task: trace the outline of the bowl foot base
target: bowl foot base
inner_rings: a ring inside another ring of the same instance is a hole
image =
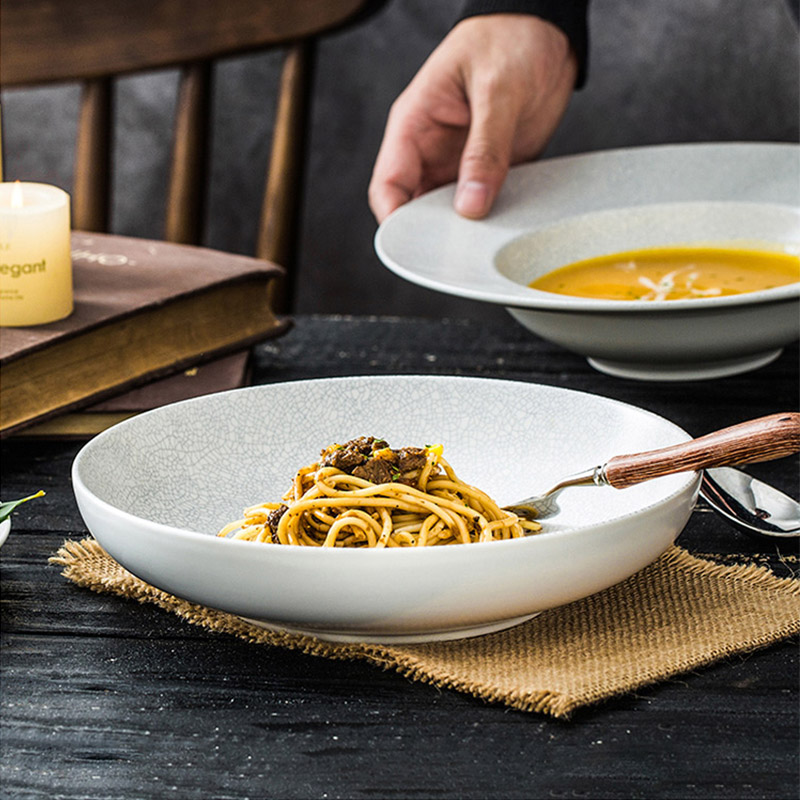
[[[244,617],[239,617],[249,623],[265,629],[281,633],[307,636],[329,642],[381,644],[391,645],[448,641],[473,637],[496,632],[518,625],[535,617],[541,612],[535,613],[468,627],[434,631],[393,633],[362,633],[355,631],[345,631],[310,628],[301,628],[289,627],[261,620]]]
[[[598,371],[617,377],[651,381],[682,381],[711,379],[724,377],[754,370],[769,364],[780,356],[782,348],[768,352],[742,357],[697,363],[670,363],[664,364],[624,362],[593,358],[587,358],[588,363]]]

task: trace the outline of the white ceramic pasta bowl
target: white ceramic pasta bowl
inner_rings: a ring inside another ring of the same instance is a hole
[[[232,391],[171,405],[121,423],[91,440],[76,457],[72,471],[75,495],[87,527],[105,549],[134,575],[175,595],[274,627],[327,639],[394,642],[458,638],[504,628],[617,583],[652,562],[674,541],[692,511],[700,479],[695,473],[664,477],[623,491],[595,487],[565,492],[560,498],[561,514],[547,523],[546,532],[528,538],[480,544],[374,550],[308,548],[221,539],[214,534],[249,505],[281,498],[298,468],[315,460],[323,446],[365,434],[382,436],[393,446],[442,442],[446,458],[462,479],[483,489],[502,504],[518,500],[561,476],[601,463],[613,455],[672,444],[689,438],[679,427],[652,413],[598,396],[535,384],[463,377],[393,376],[340,378],[269,385]]]
[[[680,380],[712,378],[753,369],[768,363],[800,335],[800,283],[742,295],[663,302],[615,301],[564,296],[531,289],[527,284],[544,273],[578,260],[635,249],[675,245],[728,245],[800,254],[800,145],[739,143],[630,148],[547,160],[513,168],[490,217],[477,222],[462,218],[452,210],[453,186],[433,191],[396,210],[378,229],[374,245],[383,263],[399,275],[426,288],[507,307],[513,317],[532,332],[587,357],[594,367],[611,374],[644,380]]]

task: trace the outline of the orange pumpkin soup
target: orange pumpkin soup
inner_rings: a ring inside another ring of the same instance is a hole
[[[800,281],[800,257],[785,253],[717,247],[665,247],[631,251],[584,260],[553,270],[529,283],[530,288],[566,295],[614,300],[670,300],[717,297],[767,289]]]

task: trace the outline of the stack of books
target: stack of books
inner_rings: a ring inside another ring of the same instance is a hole
[[[275,317],[269,305],[269,284],[282,273],[280,268],[263,260],[201,248],[104,234],[73,233],[72,239],[75,310],[68,318],[41,326],[0,328],[0,435],[89,436],[133,414],[168,403],[247,384],[251,346],[286,332],[290,321]]]

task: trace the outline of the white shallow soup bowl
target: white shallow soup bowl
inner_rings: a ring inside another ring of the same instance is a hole
[[[642,380],[693,380],[719,377],[758,368],[779,356],[782,348],[800,336],[800,283],[738,295],[674,301],[615,301],[567,296],[531,289],[529,283],[546,272],[586,258],[651,247],[700,245],[757,249],[800,255],[800,146],[788,144],[709,144],[633,148],[552,159],[513,168],[489,218],[479,221],[463,219],[452,210],[453,186],[436,190],[403,206],[383,222],[376,235],[376,251],[384,264],[401,276],[426,288],[507,307],[513,317],[532,332],[586,357],[595,368],[610,374]]]
[[[545,532],[522,539],[480,544],[376,550],[315,548],[235,541],[214,536],[225,523],[239,518],[244,507],[282,497],[298,468],[316,460],[322,447],[366,434],[384,437],[392,447],[441,442],[446,458],[463,480],[484,489],[502,505],[522,499],[560,477],[604,462],[613,455],[670,445],[690,438],[678,426],[652,413],[606,398],[563,389],[519,382],[447,376],[374,376],[301,381],[242,389],[174,404],[125,421],[94,438],[77,455],[72,470],[75,495],[87,527],[109,554],[136,576],[174,595],[279,629],[343,641],[404,642],[459,638],[506,628],[543,611],[595,593],[630,576],[657,558],[682,530],[696,499],[700,476],[692,473],[664,477],[624,490],[594,487],[569,490],[560,497],[561,514],[545,523]]]

